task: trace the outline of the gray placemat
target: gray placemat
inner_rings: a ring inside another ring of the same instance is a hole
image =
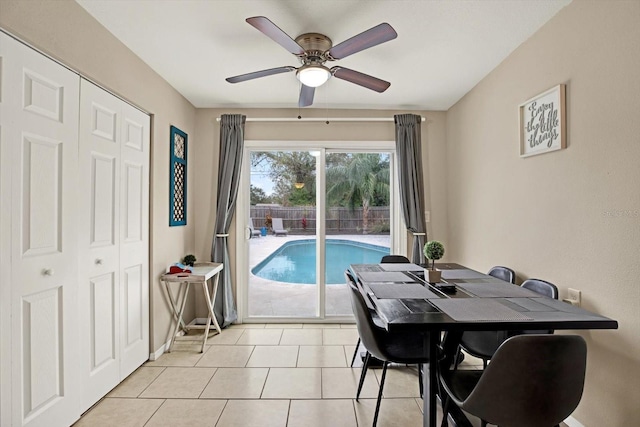
[[[449,270],[442,270],[442,277],[445,279],[465,279],[482,278],[486,278],[487,275],[471,270],[465,269],[453,269]]]
[[[403,283],[381,284],[370,283],[368,285],[374,294],[378,299],[420,299],[439,298],[436,294],[430,291],[423,286],[417,283]]]
[[[477,322],[504,321],[533,320],[532,318],[511,309],[494,300],[478,298],[457,298],[453,299],[431,299],[430,302],[439,309],[453,319],[457,321],[473,321]]]
[[[379,265],[382,270],[387,271],[401,271],[399,272],[408,271],[422,271],[425,269],[416,264],[412,263],[381,263]]]
[[[549,311],[549,306],[542,304],[538,302],[541,298],[534,298],[536,299],[528,298],[505,298],[510,303],[512,303],[518,307],[522,309],[513,307],[516,311]]]
[[[493,297],[502,298],[515,298],[520,297],[524,298],[529,297],[539,297],[540,295],[528,289],[505,282],[478,283],[476,282],[467,282],[465,283],[457,283],[457,286],[479,297],[489,298]]]
[[[414,281],[402,272],[372,272],[366,271],[364,272],[359,272],[359,275],[363,282],[411,282]]]

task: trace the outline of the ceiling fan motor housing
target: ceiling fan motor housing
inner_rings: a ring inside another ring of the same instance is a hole
[[[306,64],[323,64],[327,59],[324,54],[332,48],[332,40],[323,34],[315,33],[306,33],[297,37],[295,40],[305,51],[305,57],[301,60]]]

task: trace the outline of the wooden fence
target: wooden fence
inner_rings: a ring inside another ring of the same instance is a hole
[[[256,205],[250,207],[250,213],[254,226],[258,229],[264,226],[268,214],[273,218],[282,218],[284,227],[292,234],[315,234],[316,222],[316,207],[285,207],[274,205]],[[327,208],[326,219],[326,234],[361,234],[363,230],[363,223],[362,208],[353,209],[338,207]],[[390,216],[389,207],[373,207],[369,209],[367,234],[388,234],[390,227]],[[303,218],[306,219],[306,229],[303,225]]]

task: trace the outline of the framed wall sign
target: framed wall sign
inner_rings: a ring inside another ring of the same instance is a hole
[[[565,85],[561,84],[550,89],[528,100],[519,106],[520,157],[526,157],[566,148],[566,123],[565,100]]]
[[[171,126],[170,131],[170,184],[169,215],[169,226],[175,226],[186,225],[187,205],[187,134],[176,127]]]

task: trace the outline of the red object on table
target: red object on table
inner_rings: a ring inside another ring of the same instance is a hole
[[[168,274],[187,273],[191,273],[191,270],[189,269],[183,269],[177,266],[170,266]]]

